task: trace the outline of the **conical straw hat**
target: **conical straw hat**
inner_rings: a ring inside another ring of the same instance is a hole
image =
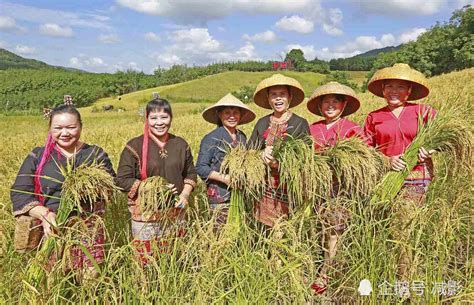
[[[275,74],[270,77],[263,80],[259,83],[254,94],[253,98],[255,103],[259,106],[268,109],[272,109],[268,101],[268,88],[274,86],[280,85],[289,86],[291,93],[292,98],[289,105],[290,108],[294,107],[301,103],[304,99],[304,93],[303,89],[301,85],[296,79],[279,74]]]
[[[219,121],[218,112],[217,114],[218,107],[236,107],[240,108],[241,112],[241,117],[238,125],[249,123],[255,119],[256,115],[251,109],[232,94],[228,93],[215,104],[205,109],[202,114],[203,118],[208,122],[216,125]]]
[[[360,102],[357,97],[355,91],[351,88],[334,81],[333,81],[317,88],[313,93],[309,99],[307,103],[307,107],[309,111],[316,115],[323,116],[320,110],[320,104],[324,95],[331,94],[340,94],[345,96],[347,101],[346,107],[341,115],[343,117],[351,114],[357,111],[360,106]]]
[[[390,67],[384,68],[379,70],[375,73],[371,79],[368,84],[368,90],[378,97],[383,97],[383,93],[382,86],[384,81],[392,79],[404,80],[410,82],[412,87],[412,90],[408,100],[417,100],[426,97],[429,93],[429,89],[427,80],[425,76],[420,72],[412,68],[408,64],[398,63]]]

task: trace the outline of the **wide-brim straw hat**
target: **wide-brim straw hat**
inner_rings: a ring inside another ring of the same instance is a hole
[[[388,80],[394,79],[407,81],[411,83],[412,90],[408,100],[417,100],[425,97],[429,95],[429,91],[428,82],[425,76],[420,72],[412,68],[408,64],[398,63],[390,67],[384,68],[377,71],[376,72],[371,79],[368,84],[368,90],[378,97],[383,97],[383,81]]]
[[[240,108],[241,115],[239,125],[249,123],[255,119],[256,115],[251,109],[232,94],[228,93],[215,104],[205,109],[202,114],[203,118],[208,122],[213,124],[217,124],[219,122],[218,111],[217,111],[219,107],[236,107]]]
[[[288,86],[290,89],[290,93],[292,97],[290,102],[289,107],[290,108],[294,107],[300,104],[305,98],[303,89],[300,83],[296,79],[279,74],[275,74],[270,77],[263,80],[257,85],[256,90],[253,97],[255,104],[263,108],[272,109],[268,101],[268,88],[279,85]]]
[[[320,107],[323,96],[329,94],[337,94],[344,95],[347,102],[346,106],[342,112],[341,116],[346,116],[351,114],[357,111],[360,106],[360,102],[357,97],[355,91],[351,88],[347,86],[334,81],[328,83],[317,88],[313,93],[309,99],[307,103],[307,107],[310,112],[319,116],[324,116],[321,112]]]

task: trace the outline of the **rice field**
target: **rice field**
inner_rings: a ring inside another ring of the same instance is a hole
[[[347,230],[342,234],[338,252],[329,271],[329,288],[325,296],[314,295],[309,287],[316,278],[324,256],[324,250],[321,244],[324,226],[322,217],[314,212],[300,211],[271,230],[265,230],[251,220],[251,209],[246,209],[247,216],[237,235],[216,232],[206,204],[205,188],[201,182],[195,191],[187,215],[187,233],[185,237],[166,240],[167,246],[155,250],[148,268],[141,268],[131,247],[129,220],[125,196],[120,194],[110,203],[106,212],[107,250],[105,262],[100,268],[98,278],[79,281],[74,273],[66,272],[60,263],[48,273],[46,285],[36,292],[25,284],[30,260],[35,254],[17,254],[13,248],[14,219],[11,215],[9,190],[22,161],[35,146],[43,146],[48,124],[39,116],[2,116],[0,122],[0,249],[0,303],[31,303],[35,304],[86,303],[126,304],[130,303],[227,304],[311,304],[328,303],[355,304],[394,304],[408,302],[415,304],[463,304],[474,302],[473,259],[473,239],[474,191],[472,158],[461,162],[453,154],[439,153],[434,156],[436,178],[430,187],[426,204],[421,208],[398,199],[391,203],[370,204],[369,199],[345,198],[339,202],[351,215]],[[121,151],[128,140],[142,133],[143,121],[137,111],[154,91],[184,96],[190,93],[179,89],[179,84],[123,96],[113,104],[125,106],[126,112],[91,112],[91,108],[81,109],[84,123],[82,140],[101,146],[107,152],[116,169]],[[474,127],[474,68],[430,78],[432,92],[425,102],[439,109],[455,109],[470,128]],[[201,138],[215,127],[202,119],[200,113],[209,103],[173,103],[174,117],[171,132],[187,140],[196,159]],[[362,125],[367,113],[384,105],[384,100],[363,92],[361,109],[349,118]],[[196,96],[211,102],[228,92],[213,90],[198,91],[198,87],[219,88],[219,80],[208,77],[193,84]],[[397,279],[397,262],[402,251],[412,261],[408,279]],[[362,297],[357,290],[362,279],[371,281],[372,294]],[[307,112],[304,103],[294,111],[312,122],[320,119]],[[308,78],[303,82],[307,95],[315,88],[319,80]],[[241,128],[249,137],[254,122]],[[251,105],[259,117],[269,112]],[[75,243],[73,239],[64,238],[61,242],[67,247]],[[98,106],[109,103],[110,99],[98,101]],[[366,191],[368,185],[354,184]],[[353,162],[363,162],[363,158],[354,158]],[[266,77],[259,74],[254,81]],[[377,173],[369,172],[371,180]],[[355,163],[354,172],[360,169]]]

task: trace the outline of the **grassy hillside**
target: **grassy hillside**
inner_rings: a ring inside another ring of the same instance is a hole
[[[274,71],[262,72],[250,72],[232,71],[209,76],[194,80],[171,85],[158,87],[135,92],[117,97],[104,98],[97,101],[94,105],[99,108],[103,105],[107,104],[111,104],[117,107],[122,107],[128,110],[136,109],[151,98],[153,92],[158,92],[161,96],[166,98],[173,102],[195,102],[207,104],[218,100],[226,94],[237,90],[245,86],[249,86],[253,89],[263,79],[268,77],[275,73]],[[281,71],[282,74],[295,78],[300,82],[305,90],[306,96],[310,96],[321,80],[324,79],[325,75],[311,72],[303,72]],[[365,72],[361,71],[351,71],[346,73],[350,76],[350,80],[358,84],[362,84],[365,80]]]

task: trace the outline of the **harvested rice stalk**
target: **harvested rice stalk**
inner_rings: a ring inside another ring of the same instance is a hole
[[[60,202],[56,218],[58,226],[64,225],[72,212],[76,212],[80,214],[83,210],[85,205],[90,205],[92,211],[92,205],[100,201],[109,202],[117,189],[114,183],[113,177],[107,172],[104,165],[94,163],[90,165],[86,164],[81,165],[77,168],[73,168],[74,160],[68,163],[66,167],[60,170],[65,178],[63,183]],[[31,263],[27,271],[27,285],[31,288],[38,289],[44,279],[45,273],[43,266],[57,247],[57,237],[51,236],[44,242]]]
[[[304,204],[314,204],[318,199],[325,198],[330,194],[331,186],[331,177],[332,175],[329,164],[329,157],[314,154],[313,146],[308,143],[312,143],[312,139],[307,138],[303,139],[297,139],[289,136],[283,141],[279,141],[274,145],[273,154],[279,163],[279,167],[280,183],[282,187],[286,186],[290,203],[295,207]]]
[[[321,154],[329,157],[329,163],[333,171],[333,178],[336,185],[334,191],[347,197],[359,198],[363,198],[369,195],[383,176],[388,170],[388,164],[383,156],[374,149],[368,146],[358,137],[351,138],[338,141],[334,147],[329,147],[325,150],[321,151]]]
[[[234,190],[238,189],[243,192],[244,197],[249,198],[260,198],[264,191],[266,167],[260,156],[260,151],[252,149],[246,149],[244,146],[240,145],[230,149],[226,154],[221,166],[221,172],[230,175],[230,188]]]
[[[154,176],[146,179],[142,181],[138,190],[137,203],[141,210],[144,215],[156,213],[158,211],[162,209],[169,208],[173,206],[173,202],[174,196],[170,188],[168,187],[169,183],[163,178],[159,176]]]
[[[261,159],[259,150],[247,149],[244,146],[240,145],[232,149],[227,152],[225,157],[221,166],[221,172],[229,174],[231,183],[230,182],[231,193],[230,206],[227,221],[228,224],[233,224],[240,230],[245,212],[245,202],[251,202],[262,197],[265,185],[265,179],[266,167]]]
[[[471,124],[459,117],[460,110],[452,107],[444,107],[434,119],[430,119],[427,123],[423,124],[422,117],[419,118],[419,128],[417,136],[411,144],[406,150],[403,156],[406,166],[404,170],[398,172],[392,171],[386,174],[381,182],[377,187],[374,195],[370,201],[374,203],[385,201],[392,201],[397,195],[401,189],[412,168],[417,164],[419,148],[423,147],[429,150],[435,150],[447,153],[455,158],[456,163],[466,165],[470,168],[472,168],[473,153],[472,148],[474,144],[474,138]]]

